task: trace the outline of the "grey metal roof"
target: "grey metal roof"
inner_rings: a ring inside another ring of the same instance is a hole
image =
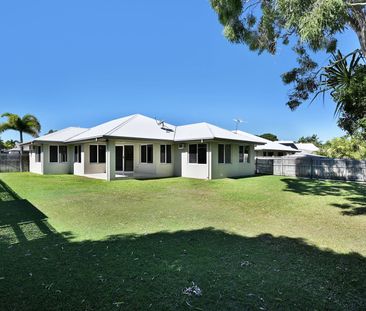
[[[142,139],[154,140],[181,141],[207,140],[218,139],[248,142],[259,144],[265,143],[264,139],[248,133],[240,131],[234,133],[230,131],[208,123],[197,123],[180,126],[176,126],[139,114],[135,114],[113,120],[88,129],[71,127],[38,138],[34,141],[64,142],[67,143],[90,140],[98,138],[119,138]]]

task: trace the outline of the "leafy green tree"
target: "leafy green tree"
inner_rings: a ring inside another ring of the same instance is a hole
[[[319,68],[318,64],[311,57],[313,53],[324,52],[332,56],[337,50],[337,42],[336,35],[342,33],[346,28],[352,30],[358,36],[360,48],[355,51],[350,51],[342,60],[357,54],[366,56],[366,1],[361,0],[231,0],[211,0],[211,5],[218,15],[219,20],[224,27],[224,35],[230,42],[247,45],[250,50],[260,53],[267,52],[275,54],[281,45],[291,45],[297,56],[298,66],[282,75],[283,83],[293,85],[287,104],[291,109],[295,109],[304,102],[308,100],[311,94],[328,91],[338,104],[340,99],[333,92],[337,90],[332,85],[332,81],[324,88],[328,75],[332,74],[331,70],[341,59],[337,59],[324,68]],[[339,125],[347,130],[351,127],[347,124],[350,119],[355,118],[357,122],[364,117],[358,117],[358,108],[350,109],[341,104],[339,112],[346,112],[341,118]],[[359,84],[363,71],[354,77],[359,79],[353,84]],[[352,97],[355,92],[349,91],[347,96]],[[353,106],[358,106],[360,102],[355,102]]]
[[[348,135],[343,137],[335,138],[326,142],[320,149],[319,154],[327,157],[334,158],[346,158],[360,160],[366,160],[366,142],[361,135],[354,135],[352,136]]]
[[[310,136],[303,136],[299,138],[297,142],[300,143],[313,143],[315,146],[320,147],[322,144],[319,138],[316,134],[314,134]]]
[[[278,138],[275,134],[269,133],[263,133],[265,134],[258,135],[258,136],[271,141],[277,141],[278,139]]]
[[[20,138],[20,143],[23,143],[23,134],[28,134],[34,137],[38,137],[41,127],[40,123],[36,117],[32,115],[27,114],[22,117],[15,114],[9,113],[5,113],[0,116],[2,117],[6,117],[7,121],[0,124],[0,133],[9,130],[14,130],[19,132]]]
[[[5,149],[4,143],[2,139],[1,138],[0,136],[0,150]]]
[[[4,144],[4,148],[7,149],[11,149],[15,147],[17,142],[18,141],[12,140],[8,140],[3,143]]]

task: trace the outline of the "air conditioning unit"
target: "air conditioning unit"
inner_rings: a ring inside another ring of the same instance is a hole
[[[179,144],[178,145],[178,149],[179,149],[181,150],[185,148],[185,144],[183,143]]]

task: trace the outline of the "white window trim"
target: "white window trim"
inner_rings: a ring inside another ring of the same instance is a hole
[[[173,153],[173,149],[171,144],[161,144],[159,150],[159,152],[160,164],[165,165],[171,165],[172,163]],[[171,146],[171,155],[170,162],[167,162],[167,147],[168,145]],[[164,146],[165,150],[165,157],[164,161],[166,162],[161,162],[161,146]]]
[[[150,165],[154,164],[154,144],[140,144],[140,160],[139,158],[140,164],[146,165]],[[141,148],[142,146],[146,146],[146,162],[142,162],[142,155]],[[152,146],[152,162],[148,162],[148,150],[147,146]],[[160,148],[159,150],[159,156],[160,154]]]
[[[187,164],[192,165],[207,165],[208,163],[208,144],[206,143],[194,143],[192,144],[188,144],[188,149]],[[206,145],[206,163],[198,163],[198,145]],[[196,145],[196,156],[197,162],[190,162],[189,154],[190,155],[189,149],[190,145]]]
[[[99,146],[108,146],[105,144],[89,144],[89,164],[92,165],[106,164],[107,159],[107,155],[106,157],[106,161],[104,162],[99,162]],[[97,161],[95,162],[91,162],[90,159],[90,146],[97,146]]]
[[[219,143],[218,146],[218,150],[217,148],[218,153],[218,157],[217,159],[218,161],[217,161],[219,165],[224,165],[233,164],[232,159],[232,152],[233,154],[232,149],[234,148],[232,148],[232,144]],[[219,149],[219,145],[223,145],[224,147],[224,157],[223,162],[219,162]],[[230,162],[226,163],[226,150],[225,146],[227,145],[230,145],[231,146],[230,149],[231,149],[230,152]]]
[[[251,145],[239,145],[239,163],[244,164],[249,164],[251,163],[250,158],[251,153],[250,146]],[[240,147],[243,147],[243,161],[240,161]],[[249,152],[247,153],[248,157],[247,158],[247,162],[245,159],[245,154],[246,156],[245,149],[248,148],[249,148]]]
[[[74,162],[75,163],[79,163],[83,162],[81,160],[82,146],[81,144],[79,145],[74,145],[73,152],[74,160],[73,158]],[[78,151],[76,155],[75,153],[75,148],[76,146],[78,150],[76,151]],[[79,154],[79,150],[80,148],[80,152]],[[79,156],[80,154],[80,158],[79,160]]]
[[[42,161],[42,146],[36,145],[34,149],[35,159],[35,163],[41,163]],[[40,152],[38,155],[37,151],[39,147]],[[39,154],[39,161],[37,160],[38,156]]]
[[[49,145],[49,158],[48,160],[49,164],[53,164],[68,163],[69,161],[68,146],[66,145]],[[57,147],[57,161],[53,162],[51,162],[51,158],[50,154],[51,146],[53,146]],[[60,150],[60,146],[66,146],[66,153],[67,161],[61,161]]]

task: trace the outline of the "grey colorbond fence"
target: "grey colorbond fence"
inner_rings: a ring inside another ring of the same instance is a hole
[[[22,160],[23,167],[23,171],[29,171],[29,156],[28,154],[24,154],[21,156],[20,154],[14,153],[12,154],[0,153],[0,172],[20,172],[21,170],[21,162]]]
[[[293,157],[291,158],[284,157],[280,158],[256,158],[256,170],[257,174],[266,174],[284,176],[302,177],[322,179],[346,180],[355,181],[366,181],[366,161],[361,161],[346,159],[335,159],[316,157]]]

